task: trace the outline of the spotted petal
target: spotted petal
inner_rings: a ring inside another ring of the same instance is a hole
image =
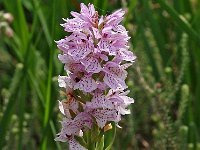
[[[80,44],[78,45],[74,48],[68,50],[68,54],[72,56],[74,60],[79,60],[85,58],[91,51],[92,53],[92,47],[88,44],[90,43],[85,43],[87,44]]]
[[[125,49],[120,49],[119,54],[120,52],[119,56],[120,55],[121,58],[122,56],[122,60],[129,61],[133,62],[136,58],[136,57],[132,52]]]
[[[80,63],[68,63],[70,64],[65,64],[64,69],[67,71],[69,71],[73,73],[82,72],[84,71],[84,66]]]
[[[70,77],[66,76],[60,76],[59,74],[58,78],[59,86],[65,88],[69,88],[67,87],[73,88],[73,84],[74,84]]]
[[[107,52],[111,55],[116,55],[116,51],[117,49],[109,42],[111,41],[105,40],[100,40],[100,42],[98,44],[98,48],[102,51]]]
[[[127,86],[124,80],[120,79],[121,78],[117,78],[112,74],[108,74],[106,73],[103,80],[104,80],[104,81],[110,88],[114,90],[121,89],[122,90],[127,88]]]
[[[96,73],[100,72],[102,68],[97,58],[90,56],[87,57],[81,61],[84,66],[85,66],[85,70],[89,73],[89,72]]]
[[[69,135],[78,135],[80,134],[80,130],[86,127],[90,128],[92,124],[92,119],[89,114],[85,112],[83,112],[79,113],[74,119],[69,119],[65,118],[61,123],[62,124],[62,128],[61,133],[63,133]]]
[[[62,114],[63,114],[68,118],[72,118],[71,113],[70,115],[70,110],[74,112],[76,114],[78,114],[79,113],[78,108],[78,102],[74,99],[76,98],[71,97],[71,98],[67,100],[69,101],[64,101],[60,102],[59,100],[59,108]]]
[[[60,54],[59,53],[58,58],[62,63],[68,63],[72,61],[72,59],[70,59],[70,56],[66,54],[62,54],[64,55]]]
[[[116,92],[113,94],[112,94],[109,92],[107,96],[107,98],[110,102],[111,101],[115,108],[118,112],[118,113],[123,115],[128,114],[130,114],[130,110],[127,109],[128,105],[132,104],[133,102],[134,104],[134,100],[131,98],[123,94],[127,93],[125,92],[122,93]]]
[[[56,41],[57,45],[58,48],[64,52],[67,52],[69,48],[69,46],[66,42],[66,39],[62,39],[58,41]]]
[[[91,92],[97,88],[97,84],[93,78],[92,77],[88,77],[86,76],[82,78],[79,82],[75,84],[74,89],[79,89],[85,92]]]
[[[62,133],[58,133],[56,138],[54,139],[55,141],[66,142],[68,141],[68,139],[66,135],[67,134],[65,134],[61,132]]]
[[[113,62],[108,62],[104,67],[104,71],[109,74],[111,74],[118,78],[125,80],[125,79],[127,76],[127,71],[124,70],[120,65]]]
[[[119,122],[120,120],[120,116],[118,115],[116,110],[102,109],[103,110],[99,109],[97,109],[91,112],[91,113],[96,119],[96,121],[99,127],[102,128],[105,126],[108,121],[112,121]]]
[[[65,19],[63,20],[67,22],[63,24],[60,25],[64,27],[65,31],[70,32],[78,32],[83,30],[83,29],[88,27],[88,23],[79,18],[75,18],[71,19]]]
[[[82,146],[73,138],[74,139],[69,140],[69,146],[70,150],[88,150]]]
[[[108,108],[112,109],[113,108],[113,104],[109,101],[108,101],[103,93],[95,92],[95,93],[91,101],[92,102],[87,102],[86,105],[88,108],[93,109],[104,108],[102,109]]]
[[[107,23],[110,25],[113,25],[114,26],[120,23],[122,20],[125,13],[122,9],[120,9],[116,11],[110,15],[109,14],[106,18],[107,21],[108,19]]]

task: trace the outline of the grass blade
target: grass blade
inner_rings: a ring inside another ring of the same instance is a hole
[[[19,109],[19,126],[18,141],[18,150],[22,150],[23,148],[23,129],[24,115],[25,105],[26,95],[27,83],[26,78],[27,77],[23,78],[21,85],[19,96],[19,102],[20,100],[19,104],[20,108]]]
[[[181,29],[185,31],[190,37],[191,38],[197,42],[197,44],[200,44],[200,38],[198,33],[197,35],[197,33],[185,19],[182,18],[184,17],[180,17],[180,15],[171,7],[163,0],[156,0],[156,2],[158,2],[163,10],[167,11],[167,12],[173,19]]]
[[[22,73],[23,67],[23,65],[22,64],[18,64],[15,71],[14,78],[12,79],[9,91],[10,95],[9,97],[9,101],[7,105],[6,109],[0,123],[0,134],[1,132],[0,141],[0,150],[3,147],[5,139],[6,132],[8,131],[7,128],[9,125],[10,120],[14,110],[14,107],[16,103],[16,96],[17,92],[16,92],[20,84],[21,80],[23,76],[23,71]]]

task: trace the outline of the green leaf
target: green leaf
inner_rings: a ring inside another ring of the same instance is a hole
[[[83,138],[83,137],[76,136],[74,137],[78,142],[79,144],[86,148],[87,148],[87,144]]]
[[[96,150],[103,150],[104,146],[104,135],[103,135],[100,140],[101,141],[97,142],[96,146]]]
[[[115,137],[116,133],[116,126],[115,122],[111,122],[112,125],[112,129],[107,131],[106,131],[104,135],[105,135],[105,145],[104,146],[105,150],[110,150],[111,149],[114,142]]]

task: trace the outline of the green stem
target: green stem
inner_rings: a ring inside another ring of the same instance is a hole
[[[88,137],[87,135],[88,139],[87,140],[88,142],[88,150],[95,150],[95,143],[92,136],[92,131],[91,129],[88,133]]]

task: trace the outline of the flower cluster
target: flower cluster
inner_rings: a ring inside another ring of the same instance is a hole
[[[75,140],[74,136],[82,136],[84,131],[91,129],[95,123],[101,129],[111,121],[118,123],[121,119],[121,115],[129,114],[130,112],[126,107],[135,101],[127,95],[129,91],[125,91],[127,88],[125,81],[127,74],[126,70],[134,61],[136,57],[129,49],[128,43],[129,37],[125,28],[119,24],[123,20],[124,11],[120,10],[116,11],[110,15],[106,16],[99,16],[97,12],[92,4],[88,4],[88,6],[81,4],[81,9],[80,13],[74,12],[70,12],[74,19],[64,19],[65,23],[62,25],[65,31],[71,33],[70,35],[56,42],[58,47],[63,53],[58,55],[59,60],[64,64],[64,68],[67,72],[67,76],[59,76],[58,78],[59,86],[66,89],[67,100],[59,101],[59,109],[65,117],[61,123],[62,125],[62,129],[55,140],[58,141],[69,142],[70,149],[86,149]]]

